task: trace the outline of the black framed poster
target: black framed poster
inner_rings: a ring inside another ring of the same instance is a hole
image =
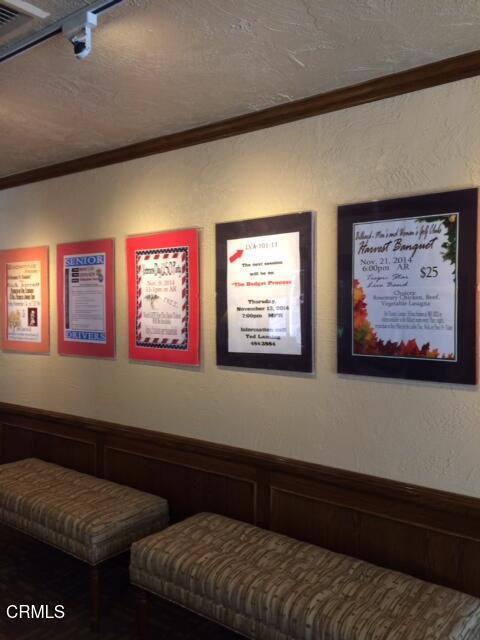
[[[216,225],[217,326],[217,365],[309,372],[313,371],[312,300],[313,257],[312,212],[303,212],[272,217],[220,224]]]
[[[338,210],[338,372],[356,374],[468,384],[476,384],[477,220],[478,189],[464,190],[342,206]]]

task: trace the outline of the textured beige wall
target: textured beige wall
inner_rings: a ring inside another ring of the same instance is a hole
[[[480,496],[480,394],[477,388],[336,375],[336,204],[467,187],[480,184],[480,80],[473,79],[240,137],[11,190],[0,193],[0,248],[48,244],[51,250],[52,356],[0,355],[0,400],[181,434],[468,494]],[[317,210],[317,244],[316,377],[219,369],[215,363],[215,296],[214,223],[307,209]],[[125,235],[198,225],[201,229],[202,367],[198,370],[128,363],[127,351]],[[55,246],[58,242],[115,236],[116,240],[117,306],[117,362],[60,357],[56,355]]]

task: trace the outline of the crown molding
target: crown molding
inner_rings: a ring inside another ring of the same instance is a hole
[[[480,49],[468,53],[381,77],[357,84],[217,122],[176,133],[158,137],[110,150],[0,178],[0,190],[6,189],[102,167],[247,133],[291,122],[389,98],[480,75]]]

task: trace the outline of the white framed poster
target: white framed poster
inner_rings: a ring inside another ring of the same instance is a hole
[[[312,371],[312,290],[312,214],[308,212],[217,225],[217,363],[238,366],[305,371]]]

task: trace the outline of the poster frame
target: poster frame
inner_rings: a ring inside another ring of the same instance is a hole
[[[312,210],[298,213],[294,213],[216,224],[216,300],[217,322],[217,365],[258,369],[312,373],[314,369],[313,338],[313,281],[314,277],[313,246],[313,232],[314,218]],[[228,332],[227,253],[227,240],[282,234],[299,231],[300,267],[300,307],[302,340],[301,355],[284,354],[229,352]]]
[[[24,248],[8,249],[0,251],[0,289],[1,311],[0,317],[1,347],[3,351],[31,354],[50,354],[50,311],[49,288],[49,246],[43,246]],[[41,322],[41,342],[25,342],[8,339],[7,300],[7,277],[6,270],[7,264],[14,262],[27,262],[30,261],[39,261],[41,273],[41,295],[42,299]]]
[[[338,206],[338,260],[337,264],[338,278],[337,301],[337,369],[338,373],[472,385],[477,384],[477,321],[478,311],[477,286],[478,188],[467,189]],[[353,353],[353,324],[354,304],[353,263],[354,225],[359,223],[378,222],[397,219],[441,215],[458,213],[456,279],[457,294],[456,299],[456,311],[457,351],[455,360],[428,358],[366,355]]]
[[[57,313],[58,351],[59,355],[69,356],[90,357],[109,359],[115,359],[115,242],[113,238],[63,243],[57,245]],[[106,342],[99,344],[88,342],[66,340],[64,336],[65,288],[64,257],[71,255],[85,255],[94,253],[105,253],[106,257],[105,282],[105,320]]]
[[[199,230],[195,228],[189,228],[151,233],[126,237],[128,297],[129,336],[129,358],[133,361],[142,361],[176,365],[200,366],[200,293],[199,270]],[[186,246],[188,286],[186,293],[186,302],[188,314],[188,347],[184,350],[180,350],[167,346],[163,348],[153,348],[137,345],[137,279],[136,252],[140,251],[174,249]]]

